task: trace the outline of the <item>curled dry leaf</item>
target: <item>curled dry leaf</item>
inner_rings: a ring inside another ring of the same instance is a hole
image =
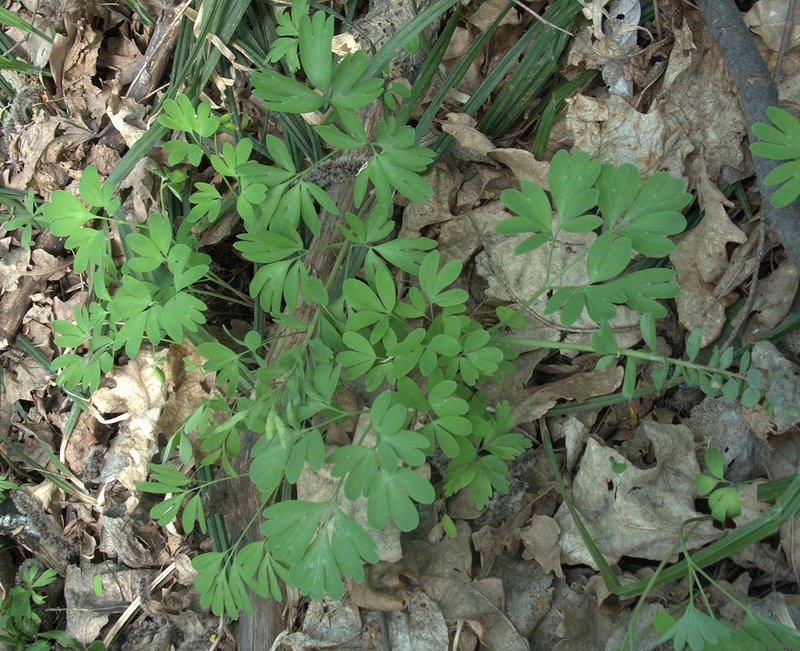
[[[680,47],[673,48],[661,94],[645,113],[639,112],[620,97],[594,98],[579,94],[567,100],[566,126],[572,137],[574,147],[604,161],[618,165],[627,162],[637,165],[645,178],[658,171],[666,171],[676,178],[693,177],[693,159],[703,159],[712,181],[722,180],[731,183],[748,175],[748,157],[744,149],[747,133],[735,88],[698,14],[689,14],[683,32],[679,33]],[[687,38],[687,31],[695,41]]]
[[[560,564],[561,550],[558,541],[561,530],[556,521],[549,516],[533,515],[530,524],[519,532],[525,548],[522,554],[523,559],[534,559],[547,572],[553,572],[558,578],[563,578],[564,574]]]
[[[787,21],[789,3],[785,0],[759,0],[750,9],[743,18],[746,25],[755,33],[762,37],[766,46],[776,52],[780,49],[781,40]],[[800,43],[800,5],[795,5],[794,14],[791,19],[792,24],[786,50],[791,49]]]
[[[786,259],[770,275],[758,282],[752,310],[755,314],[745,328],[743,340],[748,341],[755,337],[759,337],[780,325],[789,312],[798,289],[798,284],[800,280],[800,273],[791,260]]]
[[[624,372],[622,366],[616,366],[612,368],[597,372],[577,373],[561,380],[527,390],[526,395],[521,401],[513,407],[512,416],[514,424],[527,423],[532,422],[543,416],[562,398],[569,401],[584,400],[589,398],[613,393],[622,383]]]
[[[165,403],[166,389],[156,372],[155,352],[144,349],[124,366],[115,368],[105,377],[109,386],[98,389],[92,397],[93,406],[102,414],[124,414],[128,416],[109,449],[103,464],[102,474],[110,479],[117,479],[132,495],[126,500],[126,513],[130,514],[138,503],[136,484],[146,481],[148,474],[148,464],[158,450],[158,432],[156,426]],[[118,468],[117,473],[105,471],[110,467]]]
[[[728,217],[726,207],[732,205],[705,174],[699,180],[698,190],[699,202],[706,213],[701,222],[678,242],[676,250],[669,257],[677,273],[677,281],[682,289],[676,300],[680,323],[690,331],[696,328],[703,329],[702,345],[706,346],[718,338],[726,321],[726,302],[716,295],[716,288],[729,264],[727,246],[729,242],[744,244],[748,237]]]
[[[767,397],[774,406],[769,412],[760,404],[751,409],[743,410],[744,418],[748,424],[759,436],[782,435],[800,423],[800,375],[796,375],[794,365],[782,355],[772,342],[759,341],[752,348],[752,368],[757,369],[766,377],[775,374],[781,374],[768,389]]]
[[[0,239],[0,295],[12,291],[16,289],[19,278],[26,274],[27,267],[30,256],[30,252],[19,246],[12,246],[13,238],[8,237]]]
[[[455,138],[456,146],[455,156],[462,161],[468,161],[489,162],[488,153],[497,149],[491,140],[476,128],[477,122],[474,117],[461,113],[448,113],[442,124],[442,130]]]
[[[613,449],[605,446],[590,438],[573,484],[573,499],[586,527],[608,562],[613,564],[623,556],[661,560],[673,553],[683,522],[702,515],[694,509],[695,491],[695,477],[700,471],[692,432],[684,425],[670,425],[653,422],[642,422],[636,434],[643,438],[643,444],[651,445],[657,463],[651,468],[638,468]],[[596,568],[566,506],[562,505],[554,517],[563,531],[559,540],[563,563],[580,563]],[[704,521],[687,537],[687,547],[691,550],[703,546],[722,535],[710,522]],[[612,462],[626,465],[621,473],[615,472]]]

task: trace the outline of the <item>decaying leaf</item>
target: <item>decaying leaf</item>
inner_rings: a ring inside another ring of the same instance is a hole
[[[111,386],[99,388],[92,397],[92,402],[98,411],[104,414],[125,414],[127,418],[107,453],[103,463],[103,475],[121,483],[131,494],[126,501],[126,511],[129,515],[138,503],[137,483],[146,481],[149,472],[148,465],[158,450],[158,433],[156,426],[166,400],[166,388],[156,372],[156,360],[154,351],[144,349],[124,366],[113,369],[106,377]]]
[[[677,273],[677,281],[682,290],[676,299],[680,323],[690,331],[700,327],[703,333],[702,346],[707,345],[718,338],[725,324],[727,303],[724,296],[718,296],[715,290],[729,264],[727,248],[728,242],[741,243],[747,242],[747,237],[728,217],[726,208],[730,203],[705,174],[699,179],[698,196],[705,213],[701,222],[678,242],[676,250],[669,257]]]
[[[755,314],[745,328],[744,342],[762,335],[778,326],[789,313],[795,296],[797,292],[800,279],[800,273],[791,260],[787,259],[782,262],[769,276],[759,281],[757,287],[752,309]]]
[[[498,579],[486,579],[479,581],[471,579],[470,528],[464,522],[456,522],[458,537],[443,539],[435,545],[420,541],[410,541],[404,547],[404,573],[413,577],[438,604],[446,620],[466,620],[475,631],[483,644],[491,651],[529,651],[528,641],[519,633],[501,609],[502,585]]]
[[[743,410],[743,417],[750,427],[760,436],[781,435],[800,423],[800,376],[796,374],[794,365],[782,355],[772,342],[759,341],[752,348],[752,368],[759,370],[765,378],[773,374],[778,376],[768,390],[767,397],[775,406],[768,412],[761,404],[749,410]]]
[[[153,570],[130,570],[122,569],[110,562],[89,564],[83,567],[71,566],[67,569],[64,594],[67,607],[67,635],[80,642],[87,644],[97,639],[102,628],[113,614],[122,612],[139,594],[141,580],[150,581],[154,576]],[[99,580],[103,591],[98,595],[93,584]]]
[[[513,408],[512,417],[515,424],[533,422],[547,413],[556,403],[560,399],[571,400],[584,400],[595,396],[611,394],[622,384],[624,371],[620,365],[613,368],[597,372],[577,373],[569,377],[542,386],[538,386],[525,391],[526,396]]]
[[[520,530],[520,535],[525,548],[522,554],[523,559],[534,559],[547,572],[553,572],[559,579],[564,577],[560,562],[561,551],[558,542],[561,530],[556,521],[551,517],[539,515],[533,515],[530,525]]]
[[[695,455],[694,437],[688,427],[646,421],[639,426],[637,433],[652,449],[656,462],[651,468],[637,468],[612,448],[604,446],[590,437],[573,484],[573,500],[589,532],[609,563],[615,563],[623,556],[661,560],[673,554],[682,523],[701,514],[694,509],[695,491],[695,476],[701,471]],[[554,517],[562,531],[559,542],[562,552],[562,563],[580,563],[595,567],[566,506],[562,505]],[[695,549],[708,543],[722,534],[705,520],[686,539],[688,549]],[[620,473],[615,472],[612,462],[625,463],[625,469]]]
[[[18,279],[25,274],[30,256],[30,252],[19,246],[12,246],[13,237],[5,237],[0,240],[0,295],[4,293],[12,291],[16,288]]]
[[[776,52],[780,49],[781,39],[785,29],[787,20],[789,3],[784,0],[758,0],[743,17],[745,24],[755,33],[761,36],[768,48]],[[792,24],[786,49],[790,50],[800,43],[800,5],[796,5],[792,19]]]
[[[747,165],[743,143],[746,139],[746,130],[735,88],[698,14],[694,12],[687,15],[688,27],[695,42],[687,41],[685,31],[680,47],[674,48],[671,56],[679,59],[668,68],[669,75],[665,78],[661,96],[643,114],[620,97],[595,98],[579,94],[567,100],[566,126],[572,135],[574,148],[589,152],[592,156],[616,165],[627,162],[637,165],[645,178],[657,171],[666,171],[676,178],[692,178],[697,174],[693,169],[695,159],[703,159],[711,179],[732,182],[747,175]]]

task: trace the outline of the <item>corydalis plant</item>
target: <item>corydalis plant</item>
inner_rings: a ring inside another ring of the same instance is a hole
[[[421,174],[434,158],[433,152],[415,143],[413,130],[385,110],[372,137],[362,123],[358,111],[386,97],[384,79],[371,73],[375,63],[359,52],[335,61],[331,54],[332,18],[292,12],[284,23],[286,42],[273,58],[296,58],[307,84],[269,69],[253,75],[254,91],[272,112],[320,114],[324,121],[312,130],[333,151],[305,168],[282,139],[269,134],[262,143],[230,136],[231,128],[204,102],[195,107],[187,96],[165,101],[159,122],[174,133],[164,146],[171,168],[162,173],[167,189],[190,199],[186,214],[154,213],[132,234],[108,188],[89,170],[77,196],[58,194],[37,216],[76,252],[76,269],[86,272],[95,291],[90,305],[76,313],[76,323],[56,322],[57,344],[72,348],[54,361],[62,386],[93,391],[120,351],[133,358],[143,346],[191,338],[217,380],[213,391],[177,431],[142,490],[166,496],[150,513],[163,525],[180,516],[184,531],[212,529],[202,494],[212,485],[238,476],[231,460],[239,454],[244,431],[257,434],[247,474],[262,496],[262,511],[252,515],[264,538],[244,546],[212,534],[215,549],[193,559],[202,604],[234,618],[252,606],[248,592],[280,599],[279,579],[314,598],[343,596],[343,579],[363,580],[363,563],[378,560],[372,533],[393,523],[406,532],[418,527],[417,504],[431,504],[437,492],[423,471],[426,461],[440,451],[449,461],[442,478],[445,496],[466,488],[479,509],[509,484],[506,462],[531,445],[514,427],[510,404],[487,405],[479,386],[499,379],[518,353],[499,326],[487,329],[469,312],[467,292],[457,286],[462,264],[442,259],[433,241],[422,237],[392,239],[393,192],[418,202],[432,191]],[[557,220],[545,192],[530,183],[502,195],[516,216],[500,227],[506,234],[531,233],[519,253],[556,242],[561,232],[601,231],[580,262],[586,265],[587,283],[579,287],[558,287],[553,276],[539,293],[556,289],[547,306],[569,325],[584,309],[602,325],[588,350],[631,359],[665,360],[654,352],[619,351],[608,324],[618,305],[627,305],[651,320],[664,312],[657,299],[676,295],[672,271],[653,268],[626,274],[634,252],[660,257],[672,250],[668,237],[685,226],[679,212],[689,197],[661,174],[642,184],[634,167],[605,168],[584,154],[559,153],[552,162],[550,184]],[[241,219],[234,248],[254,268],[247,292],[269,319],[296,337],[296,344],[269,363],[266,352],[276,341],[264,336],[262,322],[240,338],[215,339],[205,328],[207,285],[220,282],[197,242],[200,234],[229,210]],[[359,214],[344,214],[336,263],[328,277],[316,278],[306,264],[321,229],[321,212],[338,215],[339,208],[313,175],[324,161],[357,150],[364,164],[358,171],[353,198]],[[307,470],[328,472],[334,487],[329,495],[290,499]],[[359,416],[363,426],[346,446],[326,448],[326,428]],[[118,229],[127,260],[116,268],[108,235]],[[343,385],[360,398],[357,408],[345,409],[336,398]],[[201,165],[216,173],[208,182],[192,182],[190,172]],[[507,306],[496,310],[501,323],[517,328],[519,320]],[[356,521],[347,502],[365,500],[366,523]],[[179,472],[174,459],[184,464],[197,459],[197,473]],[[306,321],[294,316],[301,300],[311,314]],[[407,281],[398,287],[398,270]]]
[[[654,258],[667,256],[675,248],[668,236],[682,232],[687,224],[680,211],[693,199],[683,189],[683,183],[665,173],[654,174],[642,184],[637,167],[629,164],[616,167],[593,160],[583,151],[571,156],[563,150],[554,155],[547,175],[555,212],[543,189],[528,180],[522,180],[521,191],[511,189],[501,192],[501,201],[515,216],[498,225],[497,232],[504,235],[531,234],[515,249],[518,256],[547,245],[552,250],[561,233],[587,233],[600,230],[584,255],[587,283],[579,286],[559,286],[546,302],[545,315],[560,311],[560,321],[565,326],[573,325],[585,308],[593,322],[606,323],[616,315],[616,305],[626,305],[637,312],[650,314],[657,319],[667,314],[657,299],[674,298],[680,289],[673,281],[676,272],[663,268],[651,268],[625,273],[635,253]],[[545,291],[550,287],[551,271],[548,267]],[[580,255],[571,264],[580,263]]]

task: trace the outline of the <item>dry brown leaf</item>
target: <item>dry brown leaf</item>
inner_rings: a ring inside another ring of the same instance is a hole
[[[645,177],[657,171],[666,171],[676,178],[695,176],[694,159],[703,159],[711,179],[733,182],[749,175],[749,158],[744,150],[747,134],[735,87],[697,12],[690,12],[682,32],[681,47],[673,49],[670,75],[663,84],[662,93],[645,114],[638,112],[620,97],[596,98],[579,95],[567,100],[566,126],[571,133],[575,148],[589,152],[592,156],[616,165],[627,162],[637,165]],[[694,39],[694,44],[687,36],[688,31]]]
[[[18,245],[11,246],[14,240],[11,236],[0,239],[0,294],[13,291],[17,286],[20,277],[26,275],[27,267],[31,253]]]
[[[468,21],[482,32],[488,29],[493,21],[497,18],[501,11],[505,9],[507,4],[506,0],[484,0],[469,17]],[[506,13],[499,25],[516,25],[520,23],[520,18],[516,10],[512,9]]]
[[[477,122],[474,117],[461,113],[448,113],[441,125],[443,131],[454,137],[456,147],[454,153],[457,159],[464,161],[491,162],[488,153],[497,149],[489,138],[476,129]]]
[[[567,100],[566,126],[571,134],[575,148],[587,152],[593,157],[614,165],[629,163],[636,165],[645,178],[658,171],[666,171],[676,178],[684,178],[684,162],[688,154],[694,149],[691,143],[679,133],[659,109],[652,109],[647,113],[641,113],[632,107],[622,97],[614,96],[603,99],[578,94]]]
[[[781,324],[784,319],[788,314],[797,291],[800,278],[800,273],[791,260],[786,259],[769,276],[759,281],[756,290],[756,295],[753,302],[753,310],[755,314],[746,327],[742,340],[746,342],[755,337],[764,334]]]
[[[92,404],[101,414],[123,414],[127,417],[104,459],[102,473],[108,482],[116,480],[131,493],[125,502],[125,513],[130,515],[138,503],[137,483],[146,481],[149,471],[148,465],[158,450],[158,431],[156,426],[166,401],[166,388],[156,371],[155,351],[143,350],[123,367],[114,368],[106,376],[106,382],[113,386],[99,388],[92,396]]]
[[[547,572],[551,572],[560,578],[564,577],[560,562],[561,552],[558,541],[561,530],[556,521],[551,517],[539,515],[534,515],[531,519],[531,524],[519,531],[525,549],[522,554],[523,558],[528,560],[533,559]]]
[[[388,625],[389,648],[393,651],[446,651],[448,647],[448,628],[439,606],[425,591],[418,589],[406,596],[404,609],[387,613]]]
[[[669,425],[645,421],[639,427],[635,436],[642,437],[642,445],[651,445],[656,461],[653,467],[639,469],[612,448],[604,446],[590,437],[578,472],[574,478],[572,497],[586,527],[608,562],[613,564],[623,556],[661,560],[673,554],[682,525],[689,519],[702,516],[694,509],[695,491],[695,476],[701,471],[696,458],[694,439],[691,431],[683,425]],[[559,542],[562,552],[562,563],[581,563],[597,569],[566,506],[562,505],[554,517],[562,530]],[[704,520],[687,539],[687,549],[696,549],[719,537],[723,533]],[[616,473],[611,462],[627,464],[623,472]]]
[[[527,150],[514,148],[492,149],[488,153],[488,157],[508,167],[512,171],[518,180],[528,180],[540,186],[545,191],[549,192],[548,174],[550,162],[537,160],[533,154]]]
[[[716,284],[722,277],[729,264],[727,246],[728,242],[744,243],[748,240],[746,234],[733,224],[727,214],[726,207],[732,205],[706,175],[699,178],[698,197],[705,214],[701,222],[678,242],[676,249],[669,257],[677,273],[677,281],[682,290],[676,299],[680,323],[690,331],[701,327],[703,334],[702,345],[706,346],[718,338],[726,321],[726,303],[715,295]]]
[[[743,17],[745,24],[755,33],[761,36],[767,46],[775,52],[779,51],[782,36],[786,25],[788,12],[788,2],[784,0],[758,0]],[[789,50],[800,44],[800,5],[796,5],[792,21],[792,25],[786,50]]]
[[[157,424],[157,430],[168,438],[178,431],[187,419],[201,404],[204,398],[211,398],[211,394],[207,388],[213,386],[211,375],[203,370],[204,359],[198,354],[195,348],[171,343],[163,369],[164,379],[168,394],[164,408]],[[187,368],[186,358],[194,364],[192,371]]]
[[[678,76],[689,68],[692,62],[694,54],[697,49],[693,41],[691,30],[687,22],[684,20],[682,26],[673,33],[674,41],[662,83],[663,88],[669,88]]]
[[[155,573],[151,570],[128,570],[119,568],[116,564],[109,562],[84,565],[84,567],[70,566],[66,572],[64,593],[67,619],[66,632],[69,637],[85,644],[89,644],[98,638],[101,630],[114,612],[122,612],[139,594],[139,585],[141,580],[147,581],[153,578]],[[98,576],[103,588],[102,593],[98,595],[95,591],[93,585]]]
[[[378,556],[381,561],[396,562],[402,558],[402,551],[400,539],[401,532],[392,521],[380,531],[373,529],[369,524],[367,516],[367,500],[364,496],[353,501],[345,498],[343,491],[338,491],[338,506],[360,526],[368,532],[376,543]],[[340,480],[330,475],[331,465],[326,465],[317,471],[306,464],[297,483],[298,499],[319,502],[327,501],[338,489]],[[360,440],[361,436],[365,429],[370,428],[362,443],[369,445],[376,445],[376,435],[366,415],[361,415],[356,431],[356,440]],[[427,464],[416,470],[421,473],[430,472]]]
[[[33,118],[29,124],[20,126],[18,133],[10,132],[8,145],[10,160],[19,170],[14,173],[8,186],[20,190],[25,190],[30,182],[34,177],[38,164],[44,153],[55,139],[55,134],[61,123],[59,118],[45,116],[39,112],[34,112]]]
[[[82,16],[75,20],[70,19],[65,21],[68,36],[56,35],[50,59],[51,68],[59,97],[63,97],[63,101],[71,118],[80,120],[88,127],[99,127],[100,121],[105,113],[105,100],[100,89],[92,83],[97,73],[97,61],[100,47],[103,40],[102,32],[93,30],[87,20]]]
[[[144,121],[145,107],[130,98],[122,98],[111,96],[106,112],[113,125],[120,134],[128,147],[132,147],[147,130],[147,126]]]
[[[502,585],[497,579],[471,580],[470,527],[463,522],[456,521],[457,537],[445,538],[433,545],[426,542],[413,540],[403,544],[402,572],[417,581],[438,604],[446,620],[467,620],[486,647],[492,651],[529,651],[529,646],[500,608],[502,596]]]
[[[590,247],[596,237],[594,233],[577,234],[563,233],[555,243],[552,258],[549,254],[549,246],[542,246],[532,252],[519,256],[515,254],[516,247],[525,239],[525,235],[501,236],[496,233],[497,224],[510,217],[500,202],[493,202],[470,214],[469,218],[480,235],[484,250],[475,257],[476,272],[487,281],[486,296],[490,303],[526,304],[534,295],[541,294],[523,313],[528,325],[518,336],[551,341],[562,341],[562,333],[567,332],[563,339],[570,342],[587,343],[597,326],[585,311],[570,328],[562,327],[557,313],[545,316],[544,312],[548,297],[541,292],[548,278],[547,269],[550,264],[550,279],[561,273],[557,286],[580,286],[588,283],[585,265],[571,264],[580,252]],[[621,347],[633,346],[640,339],[639,314],[624,306],[618,306],[616,317],[609,322]]]
[[[563,379],[525,391],[523,399],[513,407],[512,416],[514,424],[527,423],[533,422],[544,415],[561,399],[570,401],[583,400],[593,397],[611,394],[621,385],[624,373],[622,366],[616,366],[609,369],[597,372],[580,372]]]
[[[766,341],[759,341],[753,347],[751,353],[751,368],[761,371],[763,378],[775,374],[781,374],[769,388],[767,396],[775,406],[772,410],[768,411],[760,404],[752,409],[743,409],[744,420],[759,436],[782,435],[800,423],[800,376],[795,373],[795,366],[781,354],[773,343]]]
[[[447,165],[438,164],[425,176],[432,188],[432,192],[423,203],[412,202],[404,209],[402,225],[398,237],[418,237],[423,229],[430,225],[449,221],[455,217],[449,210],[449,203],[451,195],[456,188],[453,175]]]

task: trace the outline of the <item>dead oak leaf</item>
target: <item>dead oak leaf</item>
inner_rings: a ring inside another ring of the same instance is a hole
[[[20,277],[26,275],[26,271],[29,259],[30,253],[20,246],[16,246],[12,247],[13,238],[6,237],[0,240],[0,294],[13,291],[17,286],[18,281]]]
[[[729,264],[727,245],[731,242],[742,244],[747,241],[747,235],[728,218],[726,207],[732,205],[704,173],[698,182],[698,196],[706,215],[695,228],[680,240],[670,259],[677,273],[677,281],[682,290],[676,299],[680,323],[690,330],[701,328],[703,332],[702,345],[707,345],[719,337],[725,322],[725,303],[715,296],[716,286]]]
[[[702,517],[695,509],[695,476],[701,471],[695,455],[694,435],[686,426],[643,421],[634,435],[645,447],[653,450],[656,462],[653,467],[637,468],[617,451],[590,438],[573,483],[573,500],[588,531],[608,562],[612,564],[624,556],[654,560],[662,560],[674,554],[683,524],[689,519]],[[559,540],[563,563],[588,565],[597,569],[566,505],[562,504],[554,518],[562,530]],[[705,545],[723,534],[707,521],[703,521],[686,538],[687,549],[691,550]],[[616,472],[613,463],[626,465],[623,472]]]
[[[613,393],[621,384],[624,372],[620,365],[603,371],[583,373],[577,373],[566,378],[526,391],[522,400],[512,409],[512,417],[514,425],[532,422],[545,415],[556,403],[560,398],[571,401],[578,400],[584,400],[589,398]]]
[[[755,33],[761,36],[768,48],[776,52],[780,50],[781,40],[786,26],[789,3],[784,0],[758,0],[743,17],[745,24]],[[792,19],[792,24],[786,50],[790,50],[800,42],[800,5],[796,5]]]
[[[521,529],[519,533],[524,546],[522,557],[527,560],[534,559],[547,572],[553,572],[558,578],[563,578],[564,574],[560,564],[561,552],[558,541],[561,530],[556,521],[552,517],[541,515],[533,515],[530,525]]]

